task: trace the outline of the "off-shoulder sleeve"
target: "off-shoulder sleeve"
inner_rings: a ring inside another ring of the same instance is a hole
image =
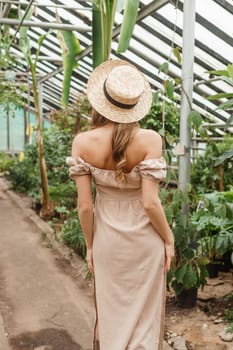
[[[69,167],[69,176],[73,179],[75,179],[77,176],[90,174],[90,168],[88,163],[84,162],[84,160],[78,157],[79,158],[71,157],[67,157],[66,160],[66,162]]]
[[[165,180],[166,176],[166,162],[164,158],[162,156],[161,158],[153,159],[148,159],[141,162],[140,161],[139,167],[139,171],[142,178],[146,178],[155,182],[159,182],[160,181]]]

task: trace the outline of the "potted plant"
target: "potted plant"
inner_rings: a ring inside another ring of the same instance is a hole
[[[206,267],[208,260],[198,249],[197,240],[198,242],[198,233],[188,219],[185,224],[181,214],[177,221],[173,231],[175,238],[175,249],[176,251],[175,258],[168,276],[168,284],[174,289],[178,305],[186,308],[195,306],[197,298],[197,294],[198,288],[202,287],[206,284],[208,273]]]
[[[231,266],[230,256],[233,249],[233,226],[232,222],[233,214],[233,191],[228,191],[226,192],[215,192],[202,195],[201,202],[202,204],[200,209],[192,215],[192,223],[200,234],[200,238],[198,242],[200,251],[202,255],[208,258],[209,262],[207,266],[209,273],[209,277],[217,277],[217,269],[224,269]],[[227,261],[223,261],[225,257],[228,257]],[[213,275],[214,271],[215,269],[215,275]]]
[[[210,278],[214,278],[218,277],[218,271],[219,273],[218,264],[219,264],[216,260],[217,256],[216,247],[216,241],[217,235],[211,235],[213,236],[208,236],[200,238],[198,242],[199,248],[201,252],[208,260],[206,267]]]
[[[197,291],[199,287],[203,287],[206,283],[206,279],[208,275],[206,268],[206,264],[208,263],[208,259],[201,254],[200,250],[198,250],[198,240],[200,237],[199,233],[190,220],[191,215],[183,210],[181,210],[183,205],[190,205],[191,201],[190,194],[185,193],[177,189],[173,190],[161,190],[161,198],[164,203],[165,211],[168,221],[172,228],[174,234],[175,244],[175,257],[172,263],[171,269],[168,273],[167,279],[168,287],[174,290],[178,304],[182,307],[191,307],[196,304],[197,296]]]

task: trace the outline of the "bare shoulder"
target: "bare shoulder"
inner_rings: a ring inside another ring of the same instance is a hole
[[[80,133],[75,136],[73,140],[72,147],[72,155],[75,156],[81,156],[85,148],[88,143],[89,137],[90,139],[89,131],[85,131],[85,132]]]
[[[162,153],[162,139],[158,132],[155,131],[150,129],[140,129],[138,133],[137,132],[137,137],[140,144],[144,151],[145,157],[146,158],[161,157]]]
[[[159,142],[161,142],[162,139],[158,132],[155,131],[151,129],[140,129],[138,133],[141,137],[141,138],[145,138],[145,140],[148,140],[148,137],[150,141]]]
[[[89,131],[85,131],[85,132],[78,133],[74,138],[73,140],[73,144],[81,144],[86,141],[86,140],[88,137],[88,135]]]

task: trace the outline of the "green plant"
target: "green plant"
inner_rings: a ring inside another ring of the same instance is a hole
[[[20,35],[19,46],[23,54],[31,74],[32,84],[32,90],[34,99],[34,103],[36,120],[37,145],[38,155],[38,159],[41,181],[41,206],[40,215],[45,218],[53,215],[54,209],[53,203],[51,202],[49,192],[47,170],[44,148],[43,137],[43,133],[42,118],[40,114],[39,86],[38,84],[37,69],[38,60],[42,45],[47,35],[41,35],[37,41],[38,46],[36,51],[35,58],[33,58],[28,33],[28,27],[21,27],[19,31]],[[32,9],[31,7],[26,15],[25,19],[29,19],[32,15]]]
[[[233,292],[232,292],[225,297],[225,301],[227,302],[227,307],[224,312],[224,318],[227,322],[228,323],[227,332],[232,333],[233,333],[233,311],[232,307],[233,303]]]
[[[8,170],[7,178],[11,183],[12,189],[19,192],[25,192],[29,193],[30,192],[39,193],[40,189],[40,179],[38,165],[37,150],[35,144],[27,145],[26,144],[24,152],[24,158],[22,162],[19,156],[13,156],[13,162]]]
[[[122,1],[112,0],[94,0],[92,3],[92,36],[93,50],[92,48],[93,56],[93,66],[94,68],[109,58],[111,50],[112,38],[112,34],[116,10],[119,12],[124,8],[123,20],[120,33],[119,39],[118,52],[122,52],[126,51],[129,45],[133,32],[136,21],[139,5],[139,0],[126,0]]]
[[[206,278],[208,274],[206,268],[208,261],[198,250],[198,244],[199,234],[190,220],[190,214],[184,211],[184,206],[190,206],[191,202],[191,193],[185,193],[179,190],[170,190],[166,196],[166,201],[164,201],[164,193],[161,197],[165,206],[165,211],[168,221],[172,228],[174,234],[175,244],[175,257],[172,263],[171,269],[168,274],[168,286],[172,287],[178,296],[182,291],[206,285]]]
[[[71,77],[73,69],[77,67],[78,65],[76,58],[76,56],[82,52],[82,50],[79,41],[73,32],[63,30],[58,32],[57,36],[62,50],[63,65],[64,73],[63,87],[61,103],[62,103],[63,107],[67,107],[69,100],[70,87],[71,81]],[[58,13],[57,16],[58,18]]]
[[[9,169],[12,165],[14,161],[13,161],[12,157],[11,157],[5,153],[1,152],[0,153],[0,172],[4,172],[8,170],[9,170]]]
[[[216,165],[216,162],[223,153],[227,151],[233,147],[233,141],[231,138],[225,137],[222,142],[214,143],[207,144],[206,148],[203,154],[198,156],[196,160],[192,163],[191,170],[191,183],[198,193],[204,193],[211,192],[214,190],[221,190],[228,189],[232,183],[233,173],[233,169],[232,162],[230,157],[223,162],[219,168],[220,163]]]
[[[164,102],[157,93],[153,93],[153,102],[149,113],[144,117],[140,123],[141,127],[148,129],[153,129],[159,132],[162,137],[164,137],[166,143],[164,149],[171,148],[178,139],[179,131],[179,109],[176,104],[177,103],[171,102]],[[163,120],[163,114],[165,114],[165,120]]]
[[[224,318],[227,322],[228,323],[227,332],[232,333],[233,333],[233,310],[229,309],[227,309],[225,310],[225,314]]]
[[[184,290],[202,287],[206,284],[206,278],[208,275],[206,268],[208,261],[202,254],[200,254],[197,248],[197,244],[198,236],[197,232],[193,226],[188,220],[184,224],[184,218],[181,214],[177,219],[174,229],[175,245],[176,253],[169,276],[169,281],[176,294],[180,294]]]
[[[21,63],[19,58],[12,55],[10,51],[10,44],[12,39],[9,28],[1,24],[0,35],[0,68],[1,72],[0,83],[0,103],[4,108],[6,112],[13,112],[17,108],[23,107],[25,104],[25,100],[23,97],[24,92],[28,90],[23,84],[15,84],[15,74],[13,70],[15,66],[19,67]]]
[[[217,256],[216,247],[216,235],[211,236],[201,237],[198,241],[198,245],[202,255],[203,255],[208,258],[208,263],[213,263]]]
[[[79,220],[77,216],[77,210],[73,210],[75,211],[72,211],[70,215],[71,215],[66,221],[62,229],[62,237],[65,243],[72,248],[76,252],[84,259],[85,259],[86,253],[86,247],[85,240],[80,224]]]
[[[88,118],[82,118],[89,115],[91,110],[91,106],[88,100],[86,95],[80,94],[73,103],[66,108],[59,110],[53,110],[50,114],[50,119],[61,129],[70,130],[70,134],[75,134],[87,128],[89,124]]]
[[[50,183],[49,192],[52,199],[56,207],[64,206],[70,209],[75,206],[76,196],[76,188],[74,182],[68,178],[68,168],[65,162],[66,156],[70,154],[72,140],[72,136],[69,129],[64,131],[55,125],[54,125],[44,132],[44,145],[48,168],[48,178]],[[40,202],[40,197],[41,181],[39,173],[39,167],[36,142],[34,139],[33,144],[25,146],[24,155],[24,160],[17,156],[13,157],[13,163],[9,169],[9,173],[7,176],[11,183],[14,190],[22,192],[27,192],[34,200],[35,204]]]
[[[217,109],[227,110],[231,110],[233,107],[233,93],[231,92],[222,92],[224,93],[219,93],[208,97],[209,100],[218,100],[226,97],[227,101],[222,102],[218,107]],[[217,76],[222,80],[226,82],[230,85],[233,86],[233,64],[228,64],[225,70],[213,70],[208,72],[211,74]],[[232,122],[232,118],[230,118],[231,120]]]
[[[193,213],[192,218],[192,222],[196,229],[200,234],[199,246],[203,254],[208,257],[211,262],[218,257],[223,256],[227,252],[233,250],[233,226],[232,222],[233,216],[233,191],[228,191],[226,192],[215,192],[202,195],[200,200],[201,206],[197,212]]]
[[[119,38],[119,42],[117,50],[118,53],[125,52],[129,46],[130,40],[132,36],[134,27],[136,22],[139,5],[139,0],[126,0],[125,3],[124,11],[124,15],[122,24]]]

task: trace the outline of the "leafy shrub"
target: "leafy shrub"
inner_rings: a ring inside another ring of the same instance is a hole
[[[50,186],[49,189],[51,199],[54,203],[55,205],[60,206],[65,206],[68,208],[74,208],[76,204],[76,187],[74,181],[72,181],[67,178],[66,182],[64,183],[54,183],[56,184]]]
[[[8,170],[9,170],[9,169],[13,163],[14,162],[12,158],[13,157],[11,157],[5,153],[1,152],[0,153],[0,172],[4,172]]]
[[[72,140],[72,136],[69,129],[63,130],[59,129],[57,126],[53,126],[44,132],[44,141],[45,155],[47,168],[49,187],[51,198],[55,203],[55,205],[66,205],[69,207],[73,207],[76,191],[74,182],[69,179],[68,172],[68,168],[65,162],[65,158],[70,154]],[[20,192],[26,192],[37,201],[40,197],[40,192],[41,184],[36,141],[36,140],[31,144],[25,146],[24,155],[24,159],[20,160],[17,156],[13,158],[13,163],[9,169],[9,173],[8,178],[11,182],[13,189]]]
[[[141,127],[148,129],[152,129],[157,131],[165,139],[166,145],[165,149],[169,148],[177,141],[179,133],[179,110],[177,106],[174,102],[170,103],[159,98],[158,94],[155,93],[153,96],[153,101],[152,106],[149,113],[144,117],[140,123]],[[165,115],[165,119],[163,123],[163,113]]]
[[[38,193],[40,189],[40,178],[38,162],[37,153],[37,149],[35,144],[30,145],[26,145],[24,153],[24,160],[20,161],[19,157],[16,156],[12,159],[14,160],[13,164],[9,167],[9,173],[6,177],[11,181],[12,189],[19,192],[28,192],[26,193],[33,192]]]
[[[223,141],[218,143],[212,143],[208,144],[205,150],[204,154],[199,156],[192,165],[191,172],[191,183],[196,189],[198,193],[204,193],[211,192],[214,190],[220,190],[220,181],[221,181],[218,169],[215,165],[216,160],[226,151],[233,147],[233,141],[227,138]],[[222,165],[222,178],[223,186],[226,191],[232,183],[233,173],[233,163],[231,159],[226,159]]]
[[[69,246],[83,258],[85,258],[86,254],[86,247],[85,240],[80,224],[79,220],[77,216],[77,212],[75,209],[71,214],[71,216],[64,224],[62,231],[62,237],[65,243]]]
[[[161,199],[165,209],[165,213],[169,224],[173,230],[175,242],[175,257],[172,263],[170,271],[168,272],[167,281],[168,287],[172,287],[178,296],[182,291],[194,288],[198,288],[206,284],[207,271],[206,268],[207,260],[203,255],[198,252],[197,245],[199,237],[199,233],[195,228],[190,219],[190,216],[184,211],[180,209],[185,206],[190,206],[191,202],[194,202],[190,193],[185,193],[180,190],[170,190],[162,189],[161,194]]]
[[[200,202],[202,207],[196,212],[192,216],[192,222],[201,235],[200,245],[204,253],[212,260],[217,256],[221,256],[227,252],[233,250],[233,191],[221,192],[216,192],[205,194],[201,196],[201,200]]]

